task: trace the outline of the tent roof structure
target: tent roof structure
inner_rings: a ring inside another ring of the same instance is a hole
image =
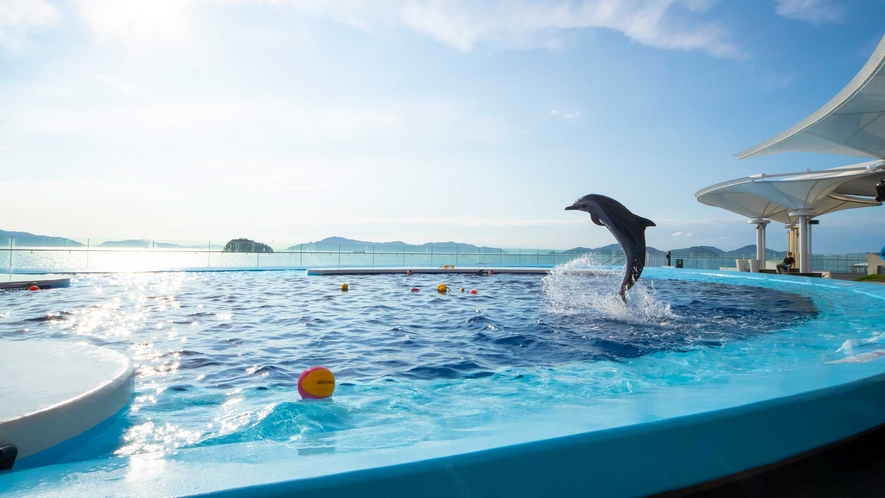
[[[885,37],[883,37],[873,54],[857,75],[831,100],[815,112],[797,124],[778,135],[762,143],[735,154],[740,159],[797,151],[825,153],[881,159],[885,158]]]
[[[798,220],[798,216],[790,216],[791,212],[805,211],[817,216],[846,209],[876,206],[883,204],[873,199],[876,195],[875,183],[885,178],[885,160],[880,160],[825,170],[771,175],[758,174],[713,185],[697,192],[696,197],[699,202],[728,210],[752,219],[765,218],[791,224]]]

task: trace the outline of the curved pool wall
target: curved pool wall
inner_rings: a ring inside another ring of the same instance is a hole
[[[878,348],[840,360],[781,371],[740,373],[715,382],[667,388],[602,399],[590,406],[558,405],[515,421],[490,422],[457,439],[422,442],[406,447],[336,453],[327,433],[307,437],[322,443],[311,449],[281,443],[253,442],[184,449],[170,455],[144,454],[126,458],[81,461],[0,474],[0,493],[94,495],[325,496],[546,496],[584,493],[596,496],[639,496],[687,487],[784,460],[815,448],[842,440],[885,423],[885,362]],[[701,279],[714,277],[749,286],[766,278],[799,291],[816,288],[855,294],[874,303],[885,300],[885,286],[798,277],[683,270],[656,270],[648,275],[654,278]]]

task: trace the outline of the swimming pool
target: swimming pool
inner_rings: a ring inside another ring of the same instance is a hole
[[[340,293],[341,278],[310,277],[298,272],[173,273],[78,276],[68,289],[38,293],[7,293],[0,317],[1,340],[49,339],[87,342],[123,352],[137,364],[136,393],[131,406],[91,441],[63,456],[54,465],[19,469],[0,477],[0,489],[53,493],[62,482],[123,494],[172,494],[203,493],[298,478],[319,477],[387,468],[524,443],[554,441],[733,408],[837,386],[878,375],[885,370],[875,359],[884,333],[870,309],[881,309],[882,294],[873,285],[747,274],[648,269],[625,309],[612,295],[620,272],[586,275],[565,266],[548,277],[509,275],[444,277],[456,293],[436,294],[439,275],[346,277],[351,291]],[[302,369],[321,363],[335,371],[339,385],[331,401],[299,401],[295,383]],[[456,291],[461,287],[478,290],[478,296]],[[846,358],[863,359],[855,363],[836,363]]]

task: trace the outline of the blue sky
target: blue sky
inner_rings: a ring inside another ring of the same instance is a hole
[[[649,244],[662,249],[708,244],[730,249],[754,243],[755,231],[742,217],[697,203],[693,193],[711,184],[759,172],[776,173],[852,164],[861,160],[836,156],[793,154],[738,161],[731,155],[787,129],[825,103],[856,74],[882,38],[885,2],[813,0],[593,0],[581,2],[467,1],[155,0],[151,2],[0,0],[0,229],[92,239],[224,240],[243,236],[267,242],[307,242],[334,235],[374,241],[402,240],[412,243],[453,240],[507,248],[562,248],[605,245],[614,238],[583,215],[562,209],[588,192],[609,195],[659,225],[648,231]],[[815,252],[877,251],[885,242],[882,208],[842,212],[823,217],[814,237]],[[786,233],[777,224],[769,229],[769,247],[783,250]]]

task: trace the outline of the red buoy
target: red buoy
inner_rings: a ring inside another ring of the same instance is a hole
[[[420,290],[420,288],[414,287],[412,289],[411,287],[411,292],[419,292]]]
[[[40,288],[36,285],[31,285],[28,290],[31,291],[38,291],[39,289]]]
[[[479,293],[474,289],[469,291],[470,294],[474,294],[475,295]]]

